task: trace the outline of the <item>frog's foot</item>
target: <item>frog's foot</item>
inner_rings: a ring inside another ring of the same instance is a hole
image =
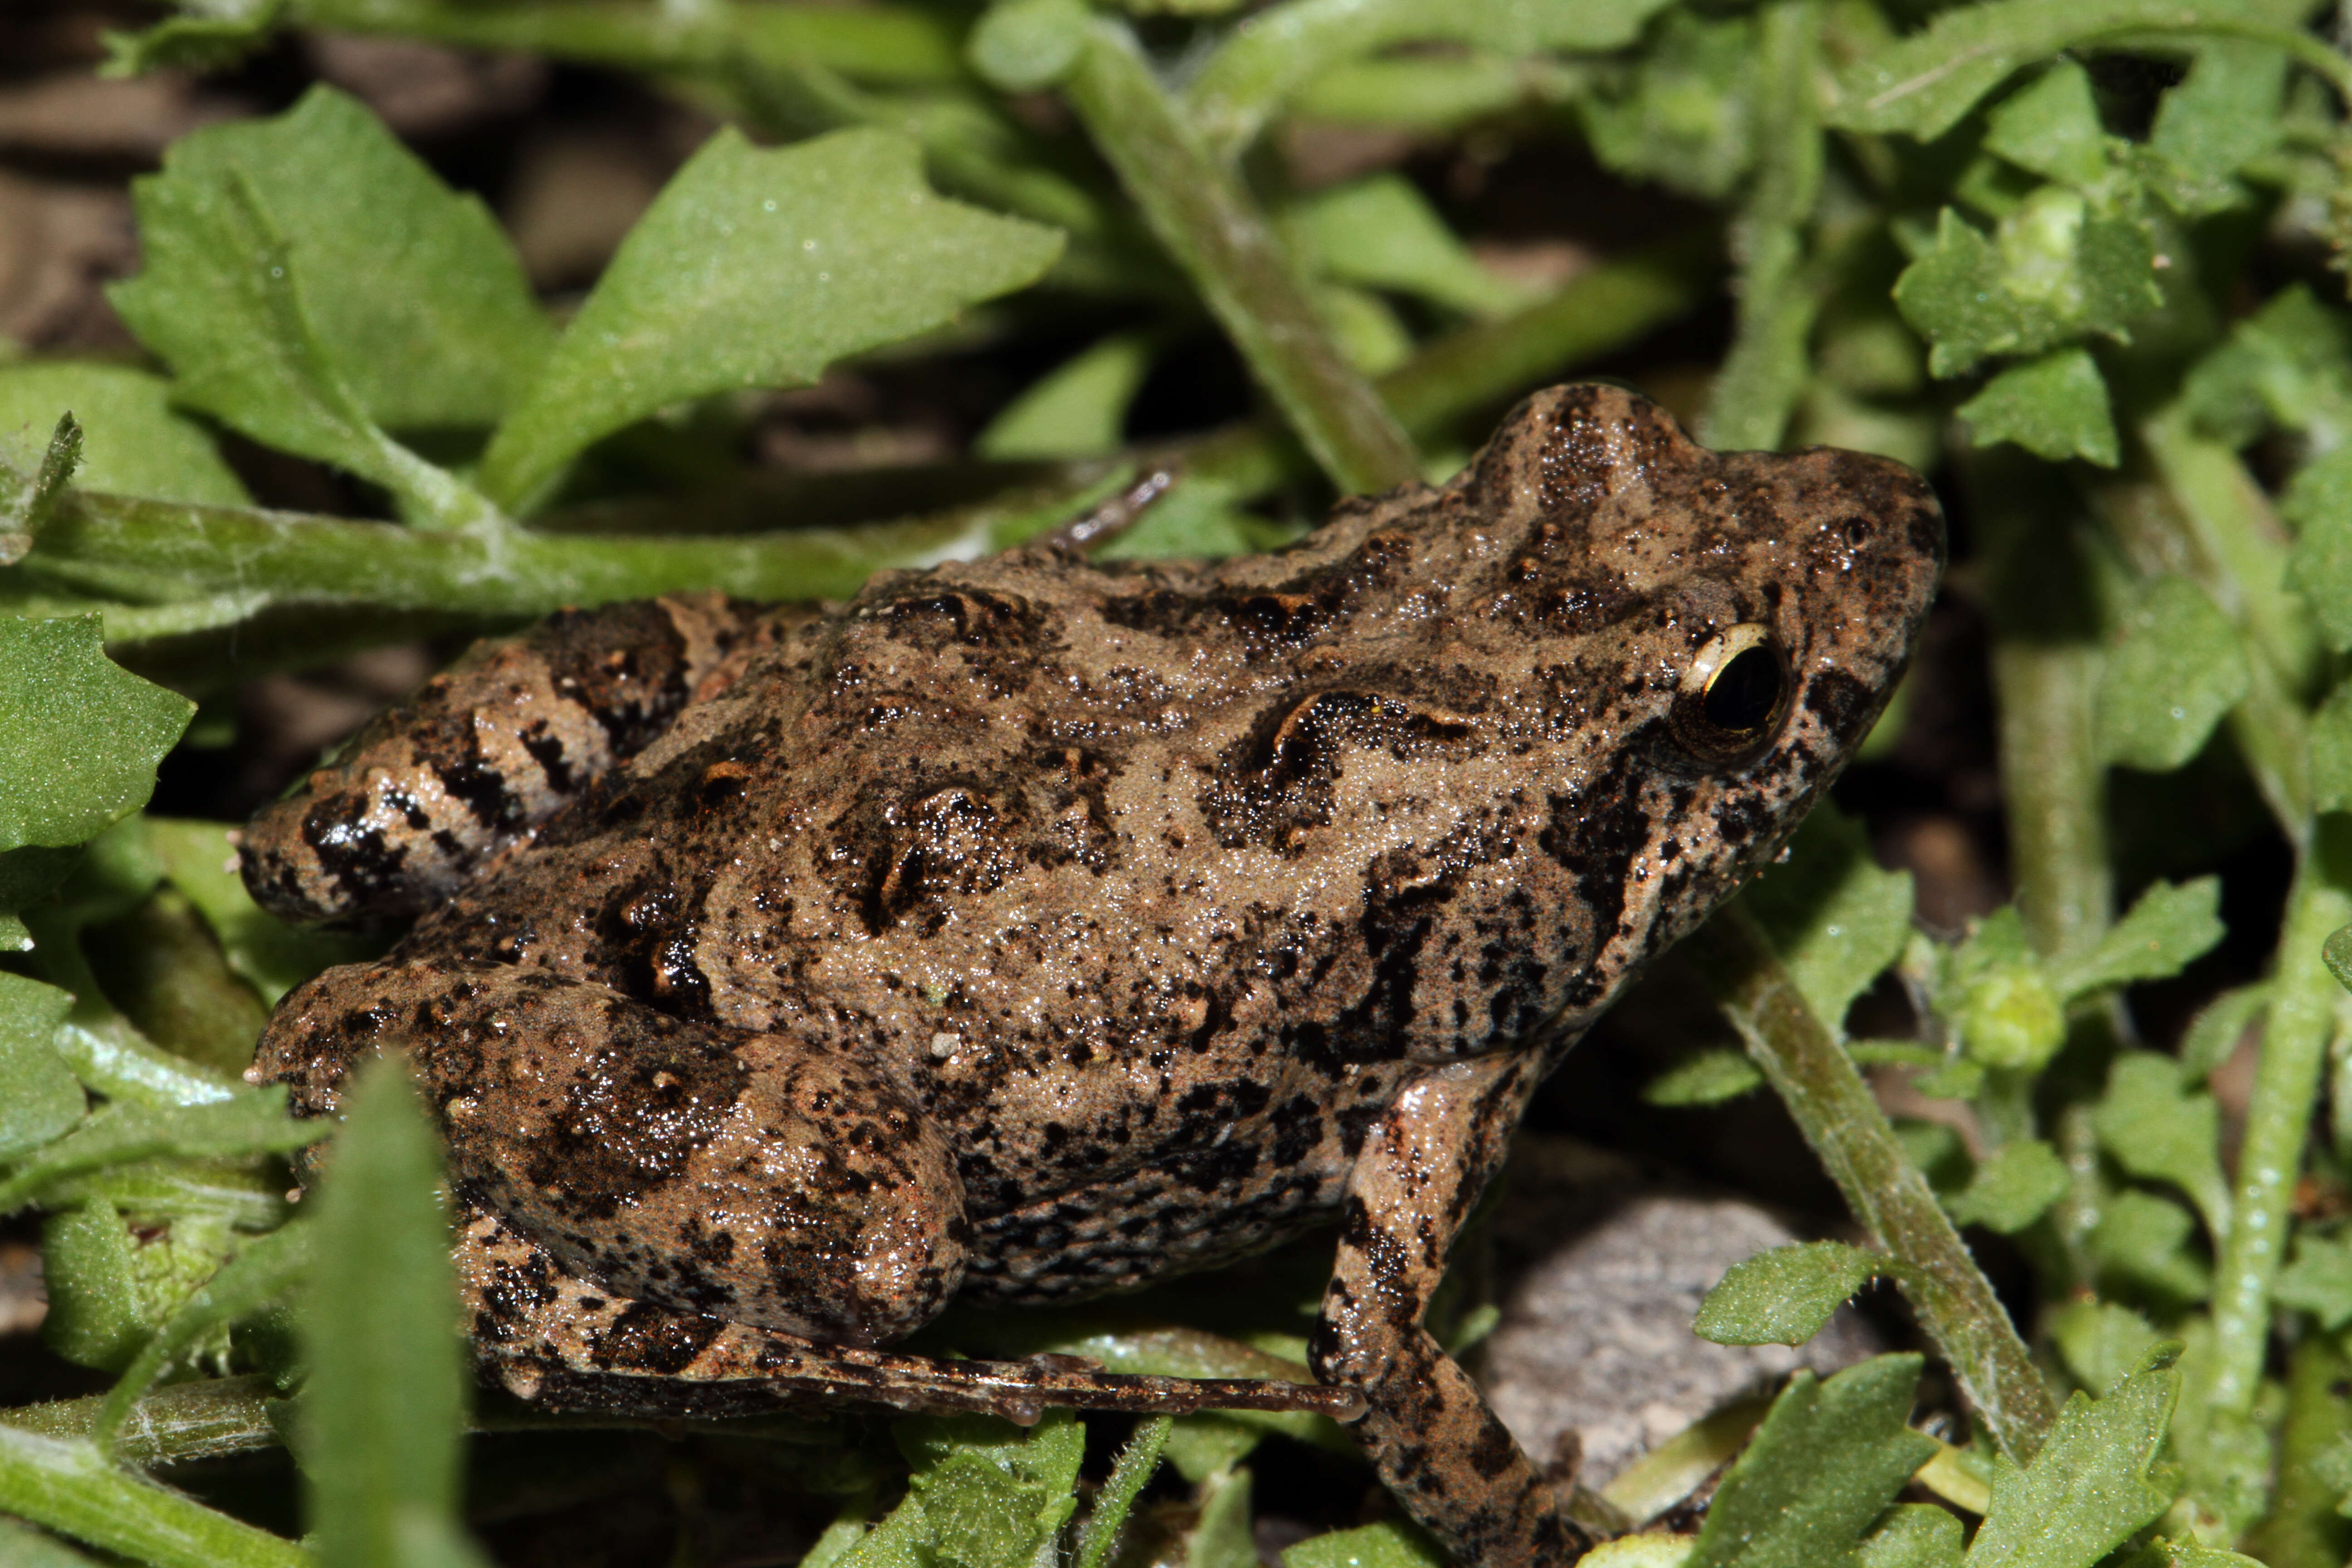
[[[714,594],[664,598],[557,614],[514,637],[482,641],[400,706],[375,719],[329,764],[256,817],[242,837],[242,873],[256,900],[280,916],[305,921],[384,919],[419,912],[448,895],[484,858],[527,834],[590,782],[655,739],[754,627],[754,607]]]
[[[1541,1068],[1531,1052],[1428,1068],[1406,1082],[1368,1134],[1350,1176],[1337,1259],[1309,1354],[1318,1377],[1362,1389],[1369,1408],[1354,1431],[1387,1486],[1419,1522],[1444,1543],[1457,1563],[1483,1568],[1560,1568],[1591,1550],[1592,1540],[1561,1512],[1549,1482],[1519,1448],[1466,1373],[1421,1326],[1458,1229],[1497,1168]]]
[[[1043,1357],[1022,1362],[950,1361],[835,1345],[622,1298],[583,1278],[495,1216],[477,1214],[465,1226],[457,1250],[462,1289],[473,1313],[472,1331],[488,1366],[520,1397],[556,1408],[649,1417],[710,1418],[846,1404],[872,1405],[908,1411],[984,1413],[1028,1425],[1049,1406],[1179,1415],[1205,1409],[1305,1410],[1349,1421],[1362,1412],[1362,1399],[1353,1389],[1275,1381],[1186,1379],[1107,1373],[1075,1357]]]

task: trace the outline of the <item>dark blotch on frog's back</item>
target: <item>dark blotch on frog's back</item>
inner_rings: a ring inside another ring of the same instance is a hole
[[[731,1053],[707,1035],[658,1015],[617,1005],[605,1009],[607,1043],[598,1050],[583,1079],[567,1089],[562,1108],[551,1118],[550,1136],[525,1174],[554,1213],[568,1220],[605,1219],[687,1173],[696,1154],[718,1134],[750,1078]]]
[[[1368,534],[1339,558],[1313,565],[1271,584],[1231,584],[1212,569],[1200,587],[1185,582],[1181,570],[1149,572],[1145,588],[1110,592],[1097,611],[1107,624],[1174,640],[1196,642],[1204,636],[1232,636],[1249,655],[1273,655],[1304,647],[1343,625],[1368,598],[1393,589],[1411,569],[1419,541],[1406,530],[1378,530]],[[1436,492],[1414,489],[1376,500],[1351,497],[1334,510],[1327,528],[1369,513],[1430,500]],[[1275,557],[1306,552],[1295,544]]]
[[[684,1370],[727,1325],[719,1319],[673,1312],[639,1300],[623,1310],[607,1328],[593,1336],[589,1353],[596,1365],[604,1371],[668,1375]]]
[[[1265,708],[1244,734],[1223,749],[1199,796],[1201,814],[1222,847],[1232,849],[1258,845],[1293,855],[1304,850],[1308,831],[1330,825],[1334,785],[1349,754],[1380,750],[1401,761],[1421,761],[1435,751],[1471,743],[1475,731],[1465,718],[1382,689],[1376,671],[1370,689],[1350,686],[1304,695],[1286,693]]]

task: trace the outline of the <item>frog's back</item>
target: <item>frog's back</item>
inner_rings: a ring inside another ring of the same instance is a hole
[[[1334,1200],[1362,1131],[1407,1067],[1570,1039],[1645,957],[1695,922],[1801,816],[1884,701],[1933,581],[1940,539],[1931,498],[1906,470],[1847,453],[1716,457],[1625,394],[1577,387],[1542,395],[1453,485],[1349,505],[1292,551],[1221,563],[1093,568],[1043,552],[877,579],[846,610],[775,647],[419,930],[412,943],[544,965],[696,1020],[820,1036],[890,1072],[950,1134],[980,1242],[966,1289],[1016,1296],[1100,1288],[1265,1242]],[[1690,670],[1731,633],[1769,651],[1785,689],[1757,729],[1713,735]],[[566,911],[518,932],[512,910]]]

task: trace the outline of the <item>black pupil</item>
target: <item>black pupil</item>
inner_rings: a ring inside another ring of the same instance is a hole
[[[1708,722],[1724,731],[1740,732],[1758,730],[1769,721],[1780,700],[1781,674],[1778,659],[1764,647],[1754,646],[1741,651],[1716,672],[1703,694],[1702,708]]]

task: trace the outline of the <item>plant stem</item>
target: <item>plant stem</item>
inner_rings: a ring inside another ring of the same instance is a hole
[[[136,1401],[122,1420],[113,1447],[119,1460],[141,1467],[224,1456],[280,1446],[282,1439],[269,1415],[270,1384],[262,1375],[244,1375],[179,1384],[155,1391]],[[89,1396],[0,1410],[0,1426],[59,1440],[83,1437],[89,1433],[109,1396]]]
[[[1088,24],[1077,60],[1063,85],[1066,95],[1161,244],[1192,281],[1258,381],[1317,463],[1343,492],[1364,493],[1387,489],[1420,477],[1412,444],[1370,384],[1347,363],[1327,331],[1271,227],[1236,176],[1210,154],[1192,123],[1161,87],[1123,23],[1100,17]]]
[[[2252,1409],[2261,1379],[2272,1316],[2272,1290],[2284,1254],[2295,1181],[2300,1173],[2329,1041],[2347,997],[2321,960],[2323,943],[2352,918],[2352,824],[2333,816],[2324,819],[2297,868],[2273,970],[2274,986],[2240,1152],[2232,1222],[2215,1271],[2211,1404],[2242,1414]]]
[[[61,1533],[160,1568],[308,1568],[316,1562],[309,1551],[105,1463],[89,1444],[37,1436],[21,1429],[0,1426],[0,1510],[17,1515]]]
[[[574,4],[475,5],[437,4],[431,0],[298,0],[289,7],[291,18],[317,27],[429,40],[467,47],[542,53],[561,58],[654,71],[702,71],[721,68],[737,54],[780,67],[812,62],[855,76],[881,80],[951,82],[962,76],[957,29],[947,18],[910,6],[772,4],[739,5],[706,0],[689,7],[593,0]]]
[[[1813,0],[1790,0],[1761,11],[1755,144],[1764,150],[1753,189],[1732,239],[1741,263],[1735,339],[1717,380],[1700,437],[1709,446],[1728,449],[1777,448],[1808,378],[1807,342],[1824,291],[1804,268],[1804,228],[1818,204],[1823,163],[1817,77],[1822,16]]]
[[[2057,1414],[2050,1393],[1997,1298],[1917,1168],[1908,1159],[1864,1079],[1803,998],[1753,918],[1735,900],[1695,935],[1698,961],[1720,1005],[1854,1213],[1895,1264],[1898,1282],[2006,1456],[2022,1465],[2038,1451]]]
[[[282,663],[331,642],[334,631],[301,622],[321,602],[370,606],[352,635],[372,643],[410,634],[407,615],[532,616],[554,608],[708,586],[751,597],[798,598],[852,595],[875,570],[974,557],[1004,547],[1058,521],[1119,475],[1117,468],[1088,462],[993,500],[899,521],[726,536],[572,534],[520,529],[498,539],[301,514],[190,506],[68,490],[26,567],[32,574],[143,598],[234,592],[265,581],[289,604],[280,618],[299,629]],[[1528,310],[1443,337],[1381,384],[1412,429],[1434,433],[1573,364],[1631,342],[1689,310],[1702,298],[1715,266],[1709,237],[1699,235],[1590,269]],[[1302,458],[1276,429],[1249,423],[1138,455],[1254,499],[1298,474]],[[237,671],[245,656],[268,663],[273,643],[232,627],[172,642],[208,652],[202,666]]]
[[[2034,948],[2047,959],[2086,948],[2097,941],[2111,920],[2113,892],[2106,838],[2105,770],[2095,747],[2094,708],[2102,649],[2079,513],[2065,488],[2048,481],[2045,469],[1998,453],[1979,454],[1965,469],[1969,491],[1980,500],[1990,577],[1985,595],[1994,636],[1992,674],[2000,717],[1999,756],[2018,907]]]
[[[2352,1368],[2332,1335],[2308,1331],[2294,1347],[2288,1373],[2288,1409],[2282,1435],[2278,1482],[2270,1511],[2244,1543],[2247,1552],[2270,1568],[2341,1568],[2352,1545],[2352,1523],[2336,1512],[2337,1489],[2318,1473],[2318,1461],[2352,1431],[2352,1401],[2344,1384]]]
[[[748,597],[806,598],[853,594],[875,570],[978,557],[1001,546],[1000,530],[1013,513],[992,507],[853,530],[818,529],[747,538],[568,537],[516,530],[498,536],[73,492],[26,563],[86,584],[143,590],[163,577],[200,594],[266,581],[282,600],[357,601],[395,609],[523,615],[695,587],[714,587]]]

